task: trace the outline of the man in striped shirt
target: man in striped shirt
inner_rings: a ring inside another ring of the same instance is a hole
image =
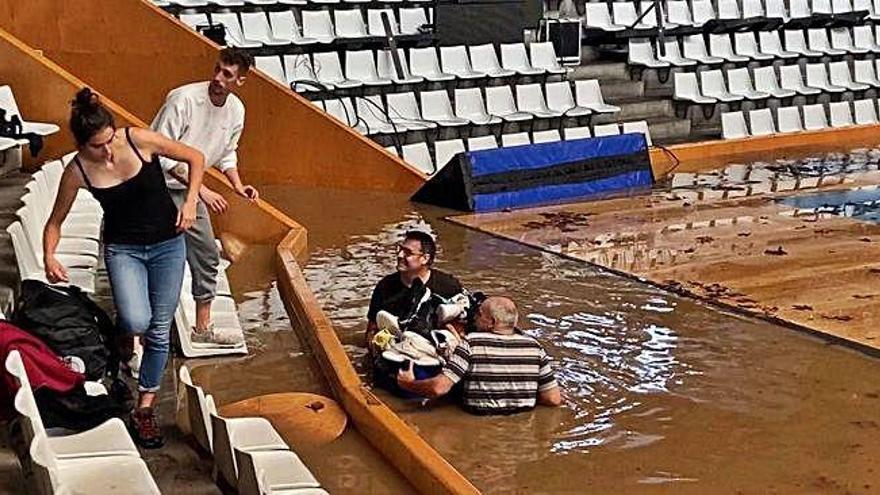
[[[408,369],[399,371],[398,382],[401,388],[431,398],[437,398],[449,392],[455,384],[461,381],[463,406],[468,411],[477,414],[509,414],[532,409],[538,404],[558,407],[562,401],[561,394],[550,364],[550,359],[537,341],[516,329],[518,315],[516,307],[512,300],[502,297],[489,297],[480,305],[475,321],[476,331],[469,333],[456,349],[439,375],[428,379],[414,380],[411,361]]]

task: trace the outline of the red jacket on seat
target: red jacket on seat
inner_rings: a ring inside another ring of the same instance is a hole
[[[58,392],[68,392],[85,382],[85,376],[68,368],[59,356],[38,338],[5,321],[0,321],[0,363],[2,379],[0,383],[0,419],[9,419],[14,413],[13,399],[18,388],[16,379],[6,371],[5,364],[8,353],[13,350],[18,350],[22,358],[31,386],[34,390],[45,387]]]

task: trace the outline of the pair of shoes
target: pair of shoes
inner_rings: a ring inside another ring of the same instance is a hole
[[[129,428],[134,441],[140,446],[147,449],[155,449],[164,446],[164,439],[153,407],[137,408],[130,414]]]
[[[417,333],[411,332],[404,332],[403,339],[399,342],[391,344],[389,349],[383,352],[383,357],[392,361],[401,362],[408,359],[413,361],[415,365],[426,366],[436,366],[441,364],[435,348],[431,342]]]
[[[234,333],[218,331],[214,326],[213,321],[208,326],[207,330],[203,331],[198,331],[194,326],[191,330],[191,334],[190,339],[193,344],[233,345],[237,345],[241,343],[240,336]]]

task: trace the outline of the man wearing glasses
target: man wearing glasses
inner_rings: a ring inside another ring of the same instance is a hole
[[[462,292],[462,287],[459,281],[451,275],[432,268],[436,254],[436,243],[431,235],[420,231],[407,231],[401,243],[396,246],[397,258],[397,272],[384,277],[377,285],[373,292],[368,312],[367,345],[371,347],[374,334],[379,330],[375,319],[380,311],[386,311],[399,318],[404,316],[412,309],[415,292],[427,288],[434,294],[447,298],[451,297]]]

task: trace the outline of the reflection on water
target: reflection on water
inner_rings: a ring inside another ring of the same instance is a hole
[[[363,331],[366,309],[374,283],[394,269],[393,246],[404,230],[416,225],[434,231],[440,243],[439,268],[457,275],[468,288],[514,297],[524,318],[521,326],[540,341],[554,359],[566,397],[564,407],[505,417],[474,417],[445,401],[429,405],[382,396],[422,435],[485,493],[766,493],[838,492],[871,493],[878,477],[876,461],[880,456],[880,368],[878,361],[763,322],[742,319],[632,281],[606,275],[591,267],[443,222],[436,210],[422,209],[389,195],[380,200],[334,191],[315,192],[277,188],[266,192],[269,199],[310,228],[311,256],[304,272],[356,364],[364,353]],[[334,205],[360,213],[355,217],[334,214]]]

